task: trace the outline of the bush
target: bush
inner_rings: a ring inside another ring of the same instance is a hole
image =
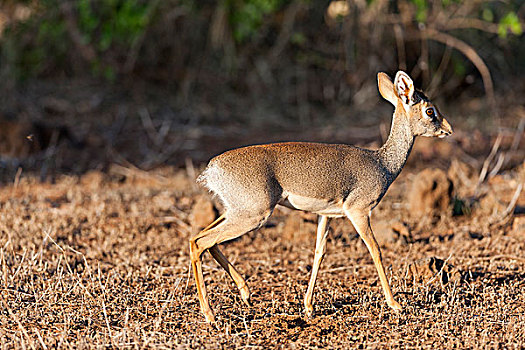
[[[283,103],[297,100],[296,92],[280,94],[283,88],[295,92],[302,71],[307,70],[307,99],[327,104],[334,100],[348,103],[356,90],[379,70],[410,69],[418,84],[434,91],[443,79],[448,82],[441,92],[455,94],[459,88],[481,76],[487,93],[493,93],[491,73],[499,77],[513,77],[524,72],[525,49],[522,43],[522,22],[524,7],[519,2],[443,0],[439,1],[409,0],[328,1],[324,2],[301,0],[154,0],[80,0],[76,1],[38,0],[34,1],[6,1],[0,8],[23,6],[30,9],[30,17],[11,21],[2,34],[2,59],[5,71],[15,78],[95,75],[113,81],[131,75],[184,87],[192,84],[205,90],[228,86],[233,89],[257,95],[275,91],[275,98]]]

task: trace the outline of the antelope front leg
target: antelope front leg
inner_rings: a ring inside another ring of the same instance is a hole
[[[402,308],[400,304],[395,301],[384,270],[380,249],[374,236],[370,223],[370,214],[366,214],[350,212],[346,212],[346,214],[351,221],[358,233],[365,243],[371,255],[380,278],[382,288],[386,298],[387,303],[393,310],[401,310]]]
[[[313,292],[315,287],[317,275],[322,261],[326,251],[326,246],[327,238],[329,230],[328,226],[329,220],[326,216],[319,216],[319,219],[317,231],[316,245],[311,277],[309,283],[304,302],[306,316],[310,318],[313,314],[313,304],[312,306]]]

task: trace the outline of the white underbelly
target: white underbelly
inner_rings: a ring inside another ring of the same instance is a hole
[[[286,194],[283,199],[279,204],[290,208],[300,210],[330,217],[339,217],[344,216],[343,205],[342,201],[333,201],[302,196],[293,194]]]

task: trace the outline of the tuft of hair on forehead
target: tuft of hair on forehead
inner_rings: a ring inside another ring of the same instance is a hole
[[[418,90],[416,89],[413,94],[412,97],[412,101],[414,104],[417,103],[422,102],[420,101],[430,102],[429,98],[420,90]]]

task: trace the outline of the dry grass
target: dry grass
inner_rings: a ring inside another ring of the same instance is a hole
[[[247,278],[252,291],[253,307],[244,307],[232,282],[207,254],[204,259],[204,270],[212,305],[217,314],[218,328],[207,326],[199,310],[193,280],[188,280],[188,258],[189,214],[199,191],[185,173],[167,169],[148,173],[116,167],[108,174],[93,172],[81,177],[60,177],[55,184],[38,183],[30,177],[22,177],[17,185],[0,189],[0,348],[82,348],[101,347],[130,348],[235,348],[242,347],[327,348],[386,348],[520,348],[525,341],[525,236],[522,226],[509,223],[489,228],[484,217],[474,215],[440,219],[437,223],[418,224],[418,219],[407,219],[403,199],[411,171],[405,172],[377,210],[376,220],[402,219],[412,227],[413,243],[399,241],[383,244],[383,254],[394,291],[405,310],[398,314],[391,312],[384,301],[374,267],[365,246],[353,232],[349,224],[341,220],[335,222],[316,290],[315,316],[309,320],[304,317],[302,303],[313,255],[315,223],[300,218],[301,233],[287,236],[287,217],[298,214],[278,211],[264,228],[227,244],[223,251]],[[446,259],[464,276],[443,286],[436,278],[416,280],[407,274],[409,265],[418,259],[434,256]],[[512,195],[512,181],[497,184],[504,202]],[[517,204],[523,207],[525,199],[522,194]]]

